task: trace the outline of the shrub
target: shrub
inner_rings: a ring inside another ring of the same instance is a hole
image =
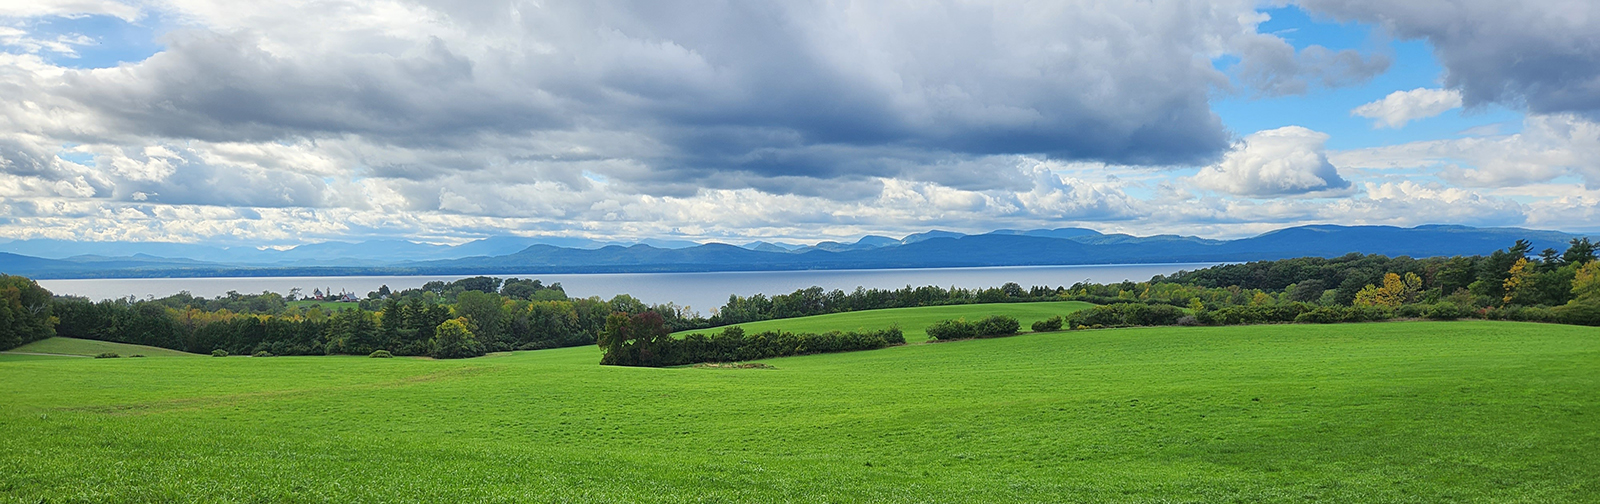
[[[1060,330],[1063,322],[1061,316],[1053,316],[1052,318],[1034,322],[1031,326],[1031,330],[1034,332],[1048,332]]]
[[[392,354],[387,350],[380,349],[372,352],[369,356],[371,358],[393,358]]]
[[[1344,310],[1338,308],[1326,307],[1321,307],[1302,313],[1295,318],[1295,323],[1307,323],[1326,324],[1342,322],[1345,320],[1346,314]]]
[[[93,358],[101,359],[102,358],[118,358],[121,356],[117,353],[113,352],[105,352],[97,355]]]
[[[261,350],[254,353],[251,357],[273,357],[273,354],[265,350]]]
[[[974,325],[979,337],[985,337],[1000,336],[1016,334],[1020,328],[1020,324],[1015,318],[1004,315],[994,315],[979,321]]]
[[[214,357],[226,357],[230,355],[226,350],[220,349],[216,349],[210,354]]]
[[[146,357],[145,355],[141,354],[133,354],[128,357],[135,358],[141,358]]]
[[[1580,301],[1574,300],[1562,306],[1557,307],[1551,310],[1556,321],[1567,324],[1594,326],[1600,326],[1600,302],[1589,300]]]
[[[1064,322],[1071,328],[1100,326],[1109,327],[1134,326],[1155,326],[1176,325],[1186,314],[1180,309],[1169,305],[1136,303],[1120,303],[1108,305],[1097,306],[1069,314]]]
[[[1430,306],[1418,304],[1405,304],[1394,308],[1394,313],[1397,318],[1420,318],[1426,315]]]
[[[603,359],[602,364],[622,365],[665,366],[711,362],[736,362],[767,358],[820,353],[876,349],[905,343],[903,332],[897,327],[877,331],[855,332],[834,331],[820,334],[776,332],[771,331],[747,335],[741,328],[733,326],[711,336],[695,333],[680,339],[667,338],[650,341],[649,348],[641,349],[641,353],[648,352],[657,358],[648,362],[627,363]]]
[[[929,336],[937,340],[948,340],[973,338],[978,336],[978,328],[973,324],[969,323],[964,319],[956,319],[937,322],[927,327],[925,331]]]
[[[1427,307],[1424,313],[1424,317],[1435,320],[1453,320],[1472,316],[1473,312],[1470,310],[1464,309],[1452,302],[1447,301],[1443,301]]]
[[[1273,305],[1232,306],[1199,314],[1198,317],[1202,323],[1221,325],[1237,325],[1271,323],[1284,323],[1297,321],[1300,315],[1313,310],[1313,306],[1303,303],[1290,303]]]

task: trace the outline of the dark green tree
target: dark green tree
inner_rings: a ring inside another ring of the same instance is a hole
[[[1561,256],[1562,261],[1567,264],[1583,265],[1596,259],[1595,248],[1595,244],[1591,242],[1588,237],[1572,239],[1568,248]]]
[[[506,328],[506,316],[502,309],[502,299],[499,294],[468,290],[459,295],[455,306],[456,314],[466,318],[474,324],[476,334],[481,342],[490,348],[498,351],[509,350],[510,346],[505,344]]]

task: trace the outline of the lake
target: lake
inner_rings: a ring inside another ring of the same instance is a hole
[[[1183,263],[1171,264],[1099,265],[906,269],[668,273],[493,275],[502,278],[537,278],[547,284],[559,281],[569,296],[610,298],[624,292],[650,304],[673,302],[709,316],[710,309],[724,305],[730,295],[784,294],[812,286],[849,291],[859,287],[886,289],[930,285],[971,288],[997,287],[1009,281],[1025,286],[1068,286],[1080,282],[1106,283],[1149,280],[1152,276],[1213,266],[1218,263]],[[469,275],[441,276],[258,277],[224,278],[170,278],[38,280],[39,284],[56,294],[83,296],[97,300],[133,296],[138,298],[163,297],[185,291],[195,296],[214,297],[233,291],[244,293],[274,292],[284,294],[297,287],[304,297],[316,289],[336,293],[348,291],[362,296],[386,284],[392,291],[419,287],[430,281],[452,281]]]

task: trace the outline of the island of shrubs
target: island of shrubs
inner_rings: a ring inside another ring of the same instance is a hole
[[[616,314],[609,317],[598,343],[604,352],[600,363],[607,365],[656,367],[715,362],[732,362],[810,354],[876,349],[905,343],[905,338],[898,327],[875,331],[811,333],[767,332],[747,334],[739,326],[732,326],[710,336],[696,332],[680,339],[673,337],[661,317],[652,311],[634,315]]]
[[[938,340],[947,340],[981,338],[1011,335],[1016,334],[1020,328],[1020,324],[1015,318],[1004,315],[995,315],[973,322],[969,322],[964,319],[946,320],[934,323],[925,329],[926,333],[932,338]]]

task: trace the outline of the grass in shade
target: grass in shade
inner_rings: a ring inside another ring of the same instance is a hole
[[[921,342],[929,340],[924,328],[941,320],[958,319],[976,320],[995,315],[1009,315],[1019,320],[1023,331],[1027,331],[1033,322],[1091,307],[1093,304],[1074,301],[1058,302],[1004,303],[901,308],[839,313],[815,316],[736,324],[750,334],[766,331],[785,331],[795,333],[821,333],[830,331],[871,330],[886,329],[895,324],[901,328],[908,342]],[[697,332],[707,334],[720,332],[722,328],[673,333],[679,337]]]
[[[116,353],[123,357],[134,355],[143,355],[149,357],[193,357],[198,355],[189,353],[157,347],[62,337],[54,337],[21,346],[8,351],[13,354],[49,354],[73,356],[93,356],[105,353]]]
[[[1075,331],[766,360],[771,369],[603,367],[596,348],[569,348],[454,361],[349,357],[16,360],[0,362],[0,502],[1305,502],[1378,503],[1487,502],[1597,502],[1600,487],[1600,330],[1584,327],[1474,321]]]

